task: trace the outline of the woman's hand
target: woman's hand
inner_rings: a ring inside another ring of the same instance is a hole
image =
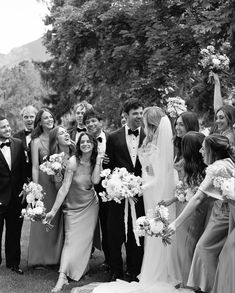
[[[162,205],[166,207],[171,205],[172,204],[177,201],[177,198],[172,198],[174,199],[167,200],[163,200],[158,203],[158,205]]]
[[[54,218],[56,213],[52,210],[50,212],[46,214],[45,218],[45,222],[49,224],[50,224],[53,219]]]

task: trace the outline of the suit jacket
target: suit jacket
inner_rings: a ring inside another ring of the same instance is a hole
[[[9,167],[1,151],[0,152],[0,209],[0,213],[5,211],[8,205],[13,204],[17,210],[22,208],[21,203],[22,198],[18,198],[23,186],[26,181],[25,166],[26,168],[26,161],[23,144],[21,140],[14,138],[10,139],[11,144],[10,148],[11,152],[11,170]]]
[[[135,166],[133,165],[129,152],[126,140],[125,131],[125,127],[122,127],[109,135],[107,140],[106,149],[106,153],[108,156],[110,160],[109,164],[102,167],[106,168],[110,168],[111,170],[115,168],[116,167],[124,167],[128,170],[126,171],[133,173],[137,176],[141,176],[142,171],[140,162],[137,155]],[[141,127],[140,134],[139,147],[140,147],[142,143],[145,136],[143,129]]]
[[[20,131],[13,135],[13,137],[20,139],[22,142],[27,156],[26,169],[26,174],[27,178],[31,179],[32,177],[32,163],[31,152],[30,143],[28,147],[27,145],[26,138],[24,129]]]
[[[77,131],[77,124],[75,123],[73,127],[67,129],[68,133],[70,134],[70,138],[75,142]]]

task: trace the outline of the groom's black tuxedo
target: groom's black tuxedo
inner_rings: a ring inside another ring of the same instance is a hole
[[[26,170],[26,174],[27,178],[32,179],[32,164],[31,155],[30,142],[28,146],[27,144],[25,130],[21,130],[13,135],[13,137],[20,139],[22,142],[25,150],[26,156],[27,154]]]
[[[10,169],[1,150],[0,151],[0,245],[1,243],[3,228],[5,220],[6,234],[5,244],[6,264],[9,267],[18,267],[20,260],[20,243],[21,231],[23,220],[20,216],[22,207],[21,202],[22,198],[18,198],[23,186],[23,185],[26,180],[25,171],[25,166],[26,162],[23,144],[20,140],[15,138],[10,139],[11,167]],[[0,264],[2,260],[1,257],[1,250],[0,253]]]
[[[119,277],[121,277],[123,273],[122,251],[122,244],[125,243],[126,249],[126,256],[127,270],[131,275],[136,276],[140,273],[143,255],[143,245],[137,247],[133,231],[133,229],[130,208],[128,214],[128,230],[127,241],[125,241],[124,206],[126,201],[122,201],[121,204],[111,201],[109,203],[108,224],[108,235],[110,255],[110,260],[111,272]],[[107,142],[106,153],[110,160],[109,164],[102,167],[113,169],[116,167],[125,167],[130,172],[138,176],[141,176],[141,165],[137,155],[135,166],[133,164],[129,152],[126,140],[125,126],[109,135]],[[144,206],[142,197],[138,197],[138,201],[135,206],[137,217],[144,216]],[[140,130],[139,147],[142,143],[144,138],[144,133],[142,129]]]

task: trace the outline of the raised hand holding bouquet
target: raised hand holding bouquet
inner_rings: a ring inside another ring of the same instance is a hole
[[[66,154],[63,152],[62,152],[58,154],[54,154],[48,157],[50,158],[40,165],[40,170],[48,174],[49,175],[54,175],[55,181],[57,182],[61,182],[63,179],[63,172],[65,171],[67,158]]]
[[[185,102],[181,97],[175,96],[177,97],[171,97],[167,99],[167,106],[166,111],[169,115],[172,118],[176,118],[182,113],[186,111],[187,111],[187,105],[186,107]]]
[[[104,178],[102,181],[102,185],[106,190],[106,192],[100,192],[99,194],[103,202],[110,201],[114,201],[119,204],[120,204],[122,200],[125,200],[124,218],[126,239],[127,239],[128,213],[128,205],[130,204],[131,213],[133,228],[136,221],[135,201],[139,200],[135,197],[136,195],[141,196],[142,194],[142,186],[143,182],[141,177],[135,175],[128,172],[126,168],[122,168],[115,168],[111,173],[111,169],[105,169],[102,171],[100,176]],[[135,237],[137,245],[140,245],[138,236],[136,234]]]
[[[168,221],[169,215],[168,208],[162,205],[157,205],[155,209],[153,211],[152,209],[148,210],[147,215],[141,217],[137,219],[135,227],[135,234],[139,237],[148,235],[153,237],[161,237],[164,245],[170,244],[171,240],[170,236],[172,235],[172,231],[169,227],[169,219]]]

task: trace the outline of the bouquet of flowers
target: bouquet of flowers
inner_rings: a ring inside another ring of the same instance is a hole
[[[150,236],[161,237],[164,245],[170,244],[171,242],[170,235],[171,237],[172,233],[169,228],[169,213],[168,208],[162,205],[157,205],[155,209],[153,211],[152,209],[148,210],[147,215],[139,218],[136,221],[135,233],[140,237],[143,236],[148,235]]]
[[[42,186],[31,181],[27,184],[24,184],[23,187],[21,194],[26,201],[27,205],[26,209],[22,209],[21,214],[22,216],[31,220],[32,221],[42,221],[45,217],[45,209],[43,201],[44,195],[44,194]]]
[[[199,186],[189,187],[186,183],[181,180],[180,180],[176,186],[175,193],[175,197],[181,202],[188,202],[193,195],[197,192]]]
[[[118,203],[121,203],[121,200],[127,198],[132,198],[136,195],[141,195],[142,193],[142,178],[138,176],[136,176],[128,172],[126,168],[115,168],[112,173],[110,169],[104,169],[101,173],[101,177],[105,177],[102,181],[102,185],[106,190],[106,192],[100,192],[99,194],[104,202],[113,200]]]
[[[207,46],[207,48],[201,49],[200,53],[201,55],[200,65],[205,69],[216,72],[220,70],[228,70],[230,61],[226,54],[222,54],[216,53],[215,50],[214,46],[210,45],[211,46]]]
[[[175,96],[177,97],[171,97],[167,99],[167,107],[166,111],[172,118],[176,118],[182,113],[186,111],[187,111],[187,105],[186,107],[185,102],[181,97]]]
[[[63,179],[63,171],[65,170],[66,166],[66,154],[63,152],[62,152],[58,154],[54,154],[48,157],[50,158],[40,165],[40,170],[48,174],[49,175],[54,175],[55,181],[57,182],[61,182]]]
[[[235,171],[233,170],[232,174],[229,174],[229,173],[225,167],[220,167],[215,171],[213,176],[211,177],[213,186],[222,193],[222,199],[226,199],[235,200]],[[212,170],[213,166],[211,166],[212,168],[208,167],[207,169],[210,168],[209,171],[212,172],[214,171]]]

